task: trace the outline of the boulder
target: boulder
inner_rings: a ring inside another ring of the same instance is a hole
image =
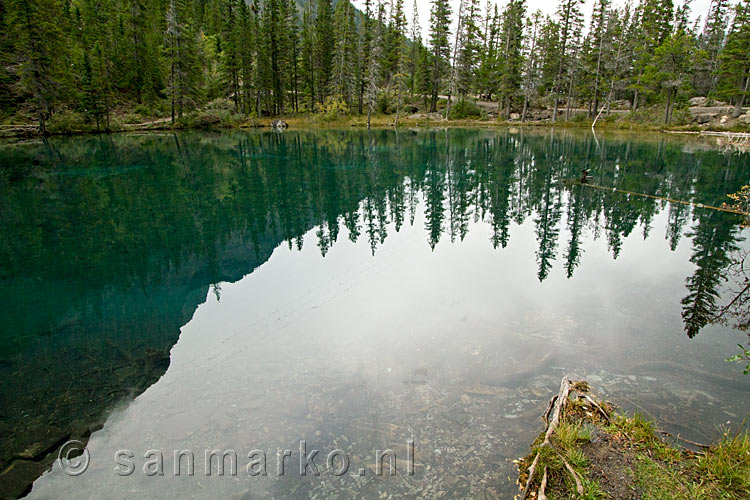
[[[287,129],[288,125],[285,121],[281,120],[273,120],[271,124],[271,128],[278,131]]]
[[[748,125],[750,125],[750,113],[741,116],[737,119],[742,123]]]
[[[704,113],[695,116],[694,119],[698,124],[706,124],[712,121],[712,120],[715,116],[714,114]]]
[[[621,100],[615,100],[611,102],[610,107],[613,109],[622,110],[626,110],[630,109],[631,105],[631,102],[627,100],[619,99]]]
[[[688,100],[689,104],[692,107],[702,107],[706,106],[707,102],[707,98],[705,97],[694,97]]]
[[[510,120],[515,121],[520,120],[521,117],[519,113],[511,113],[510,116]]]

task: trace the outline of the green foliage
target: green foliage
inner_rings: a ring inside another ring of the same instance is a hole
[[[727,362],[746,363],[746,365],[743,371],[744,375],[750,375],[750,346],[746,347],[738,343],[739,353],[731,357],[727,358]]]
[[[84,115],[78,112],[70,110],[62,110],[48,119],[47,128],[50,133],[61,134],[73,133],[86,131],[90,131],[91,129]]]
[[[750,496],[750,434],[745,432],[731,436],[725,433],[719,444],[711,448],[703,455],[698,458],[696,463],[697,469],[707,480],[716,482],[722,490],[731,491],[737,498]]]
[[[664,122],[689,127],[693,117],[681,109],[693,92],[732,100],[738,115],[750,90],[750,0],[742,0],[733,8],[727,0],[712,1],[703,31],[691,25],[686,2],[675,11],[672,0],[641,0],[637,5],[595,0],[587,29],[583,24],[583,0],[560,0],[555,15],[527,14],[527,0],[511,0],[501,6],[465,0],[458,20],[448,0],[431,0],[428,43],[423,43],[417,2],[412,7],[411,27],[404,13],[404,0],[381,2],[365,1],[362,13],[349,1],[237,0],[6,0],[0,7],[0,116],[27,119],[33,115],[43,131],[47,120],[61,108],[80,112],[92,130],[110,130],[116,113],[135,109],[142,117],[184,116],[217,99],[229,99],[236,114],[263,116],[315,111],[330,95],[342,98],[349,112],[368,113],[400,110],[406,91],[411,102],[419,100],[436,113],[441,96],[450,93],[467,99],[480,98],[497,102],[501,117],[547,102],[556,117],[582,121],[570,109],[588,108],[589,119],[606,100],[628,100],[635,110],[664,103]],[[384,93],[390,94],[397,103],[383,105]],[[464,110],[450,116],[482,117]]]
[[[328,96],[322,104],[318,104],[316,111],[319,113],[322,120],[330,122],[335,120],[347,114],[347,105],[341,98],[334,96]]]
[[[468,99],[461,99],[452,106],[450,110],[450,119],[455,120],[475,118],[481,118],[481,110],[476,104],[476,103]]]

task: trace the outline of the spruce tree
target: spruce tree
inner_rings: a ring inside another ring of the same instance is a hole
[[[512,105],[520,95],[522,78],[523,60],[522,48],[525,11],[525,0],[510,0],[503,13],[502,18],[501,41],[502,45],[501,52],[502,69],[499,85],[499,95],[504,106],[504,116],[509,118]]]
[[[576,34],[580,32],[582,17],[581,8],[584,0],[561,0],[557,13],[560,28],[559,35],[559,53],[557,56],[557,74],[553,83],[554,105],[552,120],[555,121],[557,118],[561,91],[566,87],[566,73],[570,74],[575,57],[571,57],[570,45]]]
[[[14,61],[19,65],[18,74],[20,87],[29,94],[38,120],[40,133],[46,134],[46,122],[53,112],[55,99],[60,93],[60,57],[64,49],[64,36],[57,25],[62,13],[61,4],[56,0],[9,0],[7,5],[8,13],[8,24],[14,48]]]
[[[430,46],[432,58],[432,86],[430,108],[430,112],[437,112],[437,101],[444,75],[449,68],[450,44],[449,46],[451,8],[448,0],[433,0],[430,21]]]
[[[375,110],[380,82],[380,66],[382,55],[382,50],[384,39],[384,5],[378,0],[377,9],[378,15],[374,30],[372,42],[372,49],[369,60],[367,87],[365,97],[367,108],[367,127],[370,128],[371,122],[371,117]]]
[[[166,16],[166,54],[169,64],[168,91],[171,107],[171,119],[173,124],[177,118],[182,118],[184,113],[194,108],[200,103],[201,85],[202,76],[199,56],[197,34],[193,25],[188,0],[169,0]]]
[[[318,102],[323,102],[329,93],[331,79],[333,67],[333,57],[335,42],[334,37],[333,12],[331,0],[317,0],[317,9],[315,21],[315,70],[317,97]]]
[[[720,53],[724,46],[730,11],[729,0],[712,0],[705,21],[704,28],[698,39],[698,47],[701,52],[701,57],[698,63],[694,79],[696,91],[701,95],[708,96],[715,90],[717,81],[716,76]]]
[[[419,17],[417,0],[413,0],[412,15],[410,37],[411,41],[409,53],[409,88],[410,96],[413,97],[418,87],[419,62],[420,48],[422,46],[421,31],[421,27],[419,21]]]
[[[719,63],[717,71],[718,83],[718,89],[721,96],[732,100],[734,104],[733,117],[741,115],[743,105],[750,90],[750,0],[742,0],[735,8],[734,16],[725,47],[719,58]]]
[[[333,74],[331,82],[331,93],[345,102],[351,111],[353,99],[355,80],[355,62],[357,37],[353,11],[351,4],[347,1],[339,1],[336,6],[334,16],[335,47],[333,61]]]

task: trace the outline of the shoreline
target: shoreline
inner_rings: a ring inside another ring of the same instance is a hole
[[[734,435],[725,430],[719,442],[708,444],[698,443],[658,429],[657,423],[640,414],[628,415],[617,411],[613,404],[598,398],[586,381],[573,381],[564,376],[558,393],[552,397],[542,418],[545,428],[534,441],[528,454],[515,462],[518,468],[519,499],[535,498],[546,499],[548,495],[558,498],[577,496],[585,498],[671,498],[678,500],[697,498],[746,498],[750,493],[750,433],[741,426]]]
[[[289,125],[288,130],[304,130],[367,129],[366,116],[353,116],[328,120],[316,115],[293,115],[278,117],[267,117],[231,123],[191,124],[172,124],[169,119],[161,118],[137,124],[127,124],[120,128],[112,130],[69,130],[58,132],[50,132],[45,136],[40,135],[36,125],[0,125],[0,144],[19,144],[38,141],[53,137],[70,137],[106,135],[139,132],[166,132],[244,130],[255,130],[272,129],[271,123],[276,120],[282,120]],[[398,128],[394,126],[395,115],[378,115],[372,117],[370,129],[375,130],[469,128],[484,129],[507,128],[581,130],[608,133],[612,132],[633,133],[659,133],[667,135],[678,135],[750,140],[750,128],[744,127],[736,130],[710,126],[706,127],[686,126],[666,127],[662,125],[627,122],[608,123],[600,120],[596,128],[592,128],[592,121],[563,121],[553,122],[549,120],[522,121],[494,121],[475,119],[466,119],[444,120],[399,118]]]

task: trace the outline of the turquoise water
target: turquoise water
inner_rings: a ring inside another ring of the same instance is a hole
[[[750,409],[747,397],[750,382],[738,366],[724,362],[748,336],[728,324],[705,324],[705,318],[731,299],[738,286],[731,268],[747,247],[736,215],[638,195],[638,193],[717,207],[750,179],[750,155],[721,150],[713,143],[630,136],[595,137],[570,132],[456,129],[427,131],[230,132],[218,134],[137,135],[66,139],[0,148],[0,432],[0,467],[17,491],[44,471],[63,441],[90,436],[88,471],[73,478],[56,467],[33,485],[32,497],[278,497],[506,497],[515,490],[513,459],[526,454],[550,395],[563,375],[585,378],[621,408],[648,412],[667,430],[701,442],[717,438],[719,425],[737,426]],[[235,450],[239,474],[204,474],[205,449]],[[321,476],[298,474],[299,440],[318,450]],[[391,448],[397,457],[397,475],[375,475],[375,451]],[[174,450],[190,450],[195,456],[195,475],[174,477]],[[348,454],[351,469],[341,476],[326,472],[325,456],[336,448]],[[256,448],[267,453],[267,476],[247,474],[247,454]],[[164,476],[151,477],[143,471],[149,449],[163,454]],[[133,473],[123,476],[113,456],[122,449],[132,453]],[[292,450],[285,474],[278,474],[276,450]],[[588,169],[592,186],[577,185],[582,169]]]

